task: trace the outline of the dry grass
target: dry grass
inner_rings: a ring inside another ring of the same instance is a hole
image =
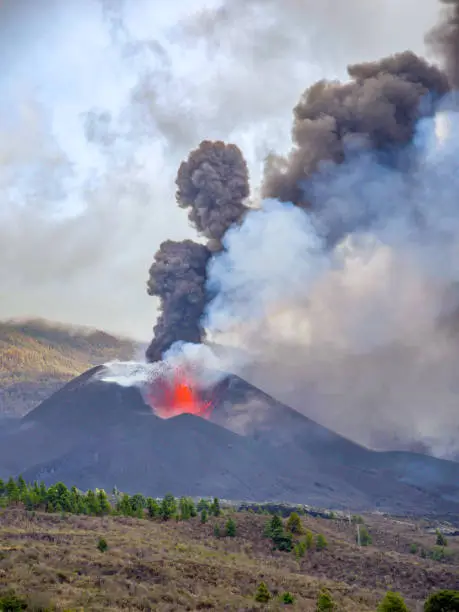
[[[0,374],[0,405],[3,413],[17,416],[21,416],[74,377],[82,373],[93,365],[116,359],[129,359],[133,353],[133,345],[130,341],[118,339],[101,332],[85,332],[37,321],[25,323],[0,322],[0,362],[2,366]]]
[[[411,610],[417,611],[427,593],[438,588],[455,588],[459,581],[459,568],[452,557],[447,564],[436,563],[404,552],[405,543],[420,539],[425,546],[434,546],[435,537],[422,531],[382,518],[368,518],[367,522],[375,538],[375,546],[358,549],[354,543],[354,528],[345,522],[303,518],[304,526],[316,533],[325,533],[330,547],[324,552],[310,551],[299,562],[293,554],[273,552],[269,541],[261,537],[266,517],[247,513],[235,515],[238,528],[238,537],[217,539],[213,535],[214,519],[202,526],[197,518],[183,523],[142,520],[118,517],[98,518],[75,516],[63,517],[41,514],[31,515],[19,509],[6,509],[0,516],[0,589],[14,588],[18,594],[30,597],[32,609],[83,610],[233,610],[282,609],[278,597],[265,607],[254,602],[253,595],[259,582],[264,581],[274,595],[290,590],[297,602],[290,609],[313,611],[319,589],[324,585],[329,588],[343,612],[373,612],[384,592],[389,589],[400,590],[406,597]],[[104,536],[109,546],[108,552],[102,553],[97,550],[98,538]],[[452,550],[459,548],[453,543],[449,543]],[[219,519],[222,526],[226,518]]]

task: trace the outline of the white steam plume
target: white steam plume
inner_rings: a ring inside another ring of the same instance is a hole
[[[459,187],[459,115],[450,112],[444,120],[449,127],[439,142],[437,119],[421,121],[414,146],[421,163],[407,174],[380,166],[369,153],[349,155],[348,161],[339,166],[324,169],[307,188],[312,201],[331,226],[366,228],[352,233],[329,252],[323,251],[314,227],[320,227],[319,220],[287,204],[266,202],[262,211],[251,211],[241,228],[230,229],[225,240],[226,251],[216,258],[210,268],[210,286],[219,293],[208,309],[206,322],[213,342],[229,347],[234,371],[313,418],[347,436],[374,447],[404,446],[421,441],[437,455],[451,456],[458,452],[459,412],[457,408],[459,348],[459,337],[450,330],[459,317],[459,216],[457,206]]]

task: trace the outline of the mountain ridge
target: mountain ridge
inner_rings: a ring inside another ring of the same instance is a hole
[[[75,326],[68,326],[39,319],[13,319],[0,321],[0,417],[19,417],[24,415],[70,380],[94,365],[114,359],[130,359],[135,352],[136,344],[129,339],[116,337],[100,330]]]

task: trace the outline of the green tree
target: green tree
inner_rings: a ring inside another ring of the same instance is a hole
[[[210,504],[207,500],[203,499],[200,499],[197,505],[197,511],[200,512],[205,509],[208,513],[210,510]]]
[[[314,539],[313,535],[311,531],[307,531],[305,541],[307,550],[311,550],[313,546],[314,540]]]
[[[418,545],[416,543],[412,543],[410,546],[410,553],[414,555],[418,553]]]
[[[146,499],[148,514],[150,518],[154,518],[160,515],[160,509],[159,505],[156,500],[150,497]]]
[[[105,539],[104,538],[100,538],[98,542],[98,543],[97,547],[100,552],[106,552],[108,549],[108,545]]]
[[[368,546],[372,544],[372,540],[371,536],[368,531],[365,527],[361,527],[360,530],[360,542],[361,546]],[[358,534],[356,538],[358,542]]]
[[[326,589],[322,589],[318,596],[317,603],[317,612],[324,612],[336,609],[336,605],[330,593]]]
[[[292,512],[290,515],[286,526],[287,530],[293,534],[301,534],[303,533],[303,529],[300,517],[297,512]]]
[[[327,548],[328,544],[326,539],[324,535],[322,534],[318,534],[316,540],[316,548],[319,552]]]
[[[86,497],[86,505],[88,512],[88,514],[98,516],[101,512],[101,510],[98,498],[93,490],[88,490]]]
[[[455,590],[441,590],[430,595],[424,605],[424,612],[459,612],[459,591]]]
[[[295,556],[298,558],[302,558],[305,556],[306,552],[306,543],[303,539],[302,541],[298,541],[295,545],[294,550]]]
[[[10,590],[0,596],[0,610],[4,611],[13,612],[19,612],[28,608],[27,602],[24,598],[17,596],[14,590]]]
[[[226,524],[226,535],[229,537],[235,537],[236,535],[236,525],[235,521],[231,518],[229,518]]]
[[[208,514],[206,508],[204,508],[201,510],[200,519],[202,524],[204,524],[207,522],[208,518]]]
[[[18,478],[17,483],[20,495],[21,499],[22,497],[22,496],[26,494],[27,490],[27,485],[22,475],[21,474]]]
[[[132,511],[132,515],[137,517],[142,518],[144,514],[144,509],[146,506],[146,500],[144,496],[140,494],[136,494],[129,498]]]
[[[10,503],[11,502],[15,502],[19,501],[20,495],[19,489],[17,484],[12,477],[10,477],[6,485],[7,497]]]
[[[403,598],[400,593],[392,592],[387,592],[384,598],[381,602],[378,607],[377,612],[409,612],[409,610],[405,603]]]
[[[6,492],[6,486],[3,480],[4,479],[0,479],[0,496],[4,496]]]
[[[188,520],[192,517],[196,516],[196,509],[194,503],[192,499],[188,497],[182,497],[179,502],[180,516],[181,520]]]
[[[102,489],[98,491],[98,501],[100,509],[100,514],[105,515],[107,515],[111,513],[111,506],[106,493],[103,489]]]
[[[266,584],[263,582],[261,582],[258,587],[255,594],[255,601],[259,602],[260,603],[267,603],[269,602],[271,598],[271,594],[268,589]]]
[[[221,536],[221,531],[220,526],[217,522],[214,527],[214,535],[216,538],[220,538]]]
[[[122,515],[125,516],[132,516],[133,514],[132,507],[129,495],[127,494],[123,494],[117,503],[116,508],[117,512]]]
[[[277,514],[272,516],[272,518],[268,522],[265,527],[265,536],[271,538],[275,537],[275,536],[283,534],[283,523],[281,518]]]
[[[439,530],[437,530],[436,533],[436,544],[437,546],[446,547],[448,544],[447,540],[444,534]]]
[[[280,598],[282,603],[285,605],[292,605],[295,603],[295,599],[293,595],[289,592],[284,592],[281,596]]]
[[[210,509],[211,513],[212,514],[217,517],[220,516],[221,512],[220,503],[218,498],[216,497],[215,497],[212,504]]]
[[[175,497],[171,493],[167,493],[164,497],[161,503],[160,508],[160,515],[162,519],[167,521],[174,517],[177,512],[177,503]]]

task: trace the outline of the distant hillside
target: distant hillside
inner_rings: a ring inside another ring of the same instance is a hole
[[[135,344],[130,340],[118,338],[101,331],[82,328],[73,328],[40,320],[0,322],[0,416],[21,416],[25,414],[64,384],[93,365],[116,359],[132,359]]]

